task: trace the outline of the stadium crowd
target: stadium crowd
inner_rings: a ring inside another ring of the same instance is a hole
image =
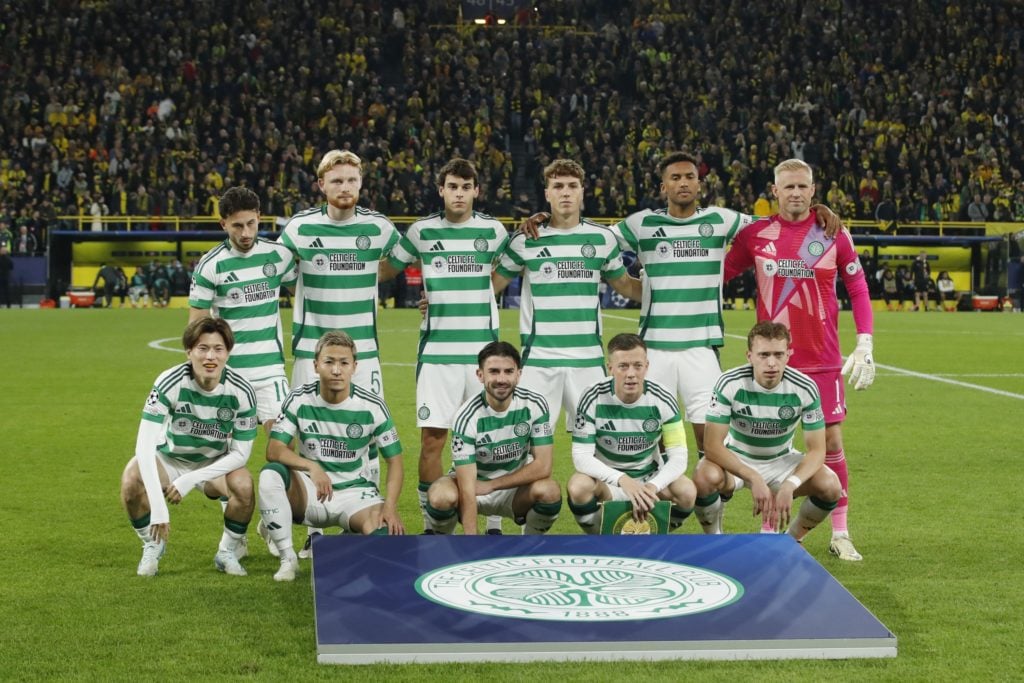
[[[306,0],[288,3],[57,1],[45,16],[21,0],[5,8],[0,87],[0,228],[16,255],[20,243],[44,250],[46,229],[61,215],[89,216],[92,229],[117,229],[116,215],[217,215],[216,199],[227,186],[246,184],[260,195],[264,214],[286,216],[319,201],[314,164],[327,148],[350,149],[367,160],[362,203],[390,215],[420,215],[440,208],[432,177],[454,155],[472,159],[482,174],[481,208],[499,216],[513,215],[512,198],[541,187],[540,169],[554,157],[577,158],[588,172],[586,214],[613,218],[660,203],[653,165],[666,150],[685,148],[700,154],[705,201],[759,214],[769,213],[771,168],[789,156],[806,160],[816,171],[820,198],[844,216],[890,220],[1024,220],[1024,95],[1012,86],[1024,73],[1020,49],[1024,7],[1012,2],[921,0],[891,4],[781,0],[768,7],[742,2],[567,0],[520,13],[508,27],[456,27],[458,3],[439,1],[339,0],[328,7]],[[15,243],[20,232],[35,238]]]

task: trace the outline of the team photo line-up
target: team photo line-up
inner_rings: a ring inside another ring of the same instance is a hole
[[[401,443],[385,400],[376,325],[378,283],[421,261],[424,299],[417,360],[418,494],[424,534],[451,534],[460,521],[466,534],[501,533],[501,519],[510,517],[528,535],[548,532],[563,507],[562,484],[552,478],[554,428],[564,407],[575,473],[564,484],[569,509],[585,533],[598,533],[602,501],[628,501],[639,519],[662,500],[671,502],[671,529],[693,514],[705,533],[722,533],[723,506],[739,488],[748,487],[764,532],[787,532],[798,540],[827,517],[832,523],[829,551],[842,560],[862,560],[847,530],[848,476],[841,427],[846,414],[843,374],[857,391],[873,384],[873,320],[866,280],[849,234],[828,207],[811,204],[815,189],[811,166],[793,158],[776,166],[773,190],[780,213],[762,218],[698,204],[700,185],[696,158],[682,151],[665,155],[656,166],[666,207],[640,211],[609,227],[581,218],[585,173],[576,161],[557,159],[543,170],[548,212],[533,215],[516,233],[473,207],[480,185],[472,162],[454,158],[439,171],[436,184],[445,208],[412,224],[403,236],[385,216],[357,205],[362,182],[361,159],[349,151],[331,150],[318,163],[318,184],[327,202],[293,216],[275,242],[259,237],[259,197],[244,186],[227,189],[218,205],[227,239],[204,255],[193,275],[183,344],[188,360],[159,374],[143,407],[134,455],[122,473],[121,501],[143,546],[137,574],[155,576],[170,535],[169,508],[195,489],[222,502],[223,532],[213,561],[218,571],[245,576],[246,532],[259,500],[258,532],[280,564],[274,580],[293,581],[315,535],[328,526],[360,534],[405,534],[397,505],[404,477]],[[757,282],[757,321],[747,337],[747,364],[722,372],[717,352],[724,342],[721,301],[723,283],[752,268]],[[600,281],[641,305],[640,330],[601,342]],[[521,276],[520,349],[499,339],[497,295]],[[857,346],[843,364],[838,337],[837,278],[842,278],[852,304]],[[292,382],[286,377],[279,298],[283,285],[294,285]],[[255,482],[246,467],[260,424],[267,435],[266,461]],[[684,421],[690,424],[699,456],[691,479]],[[621,253],[634,252],[642,268],[640,279],[627,274]],[[291,536],[295,523],[308,527],[305,545],[297,554]],[[451,468],[444,472],[442,453],[450,433]],[[804,451],[793,447],[797,424],[803,425]],[[791,520],[793,498],[805,498]]]

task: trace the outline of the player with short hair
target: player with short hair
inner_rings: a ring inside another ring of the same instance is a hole
[[[291,218],[278,239],[293,253],[299,264],[293,318],[292,345],[295,358],[291,385],[297,386],[316,380],[314,365],[315,346],[324,332],[337,329],[347,330],[357,344],[359,367],[354,378],[354,383],[383,397],[383,387],[379,359],[376,323],[379,262],[399,240],[399,234],[393,223],[382,214],[357,206],[362,180],[361,159],[350,151],[332,150],[324,155],[317,169],[318,185],[326,198],[325,204],[300,212]]]
[[[522,375],[523,386],[544,396],[551,410],[552,423],[556,424],[560,407],[566,408],[566,425],[574,424],[577,405],[584,389],[604,378],[599,287],[602,277],[621,295],[639,302],[642,289],[641,283],[626,273],[615,237],[608,228],[581,217],[584,188],[584,171],[576,161],[558,158],[544,169],[545,195],[551,210],[549,223],[540,225],[535,239],[520,231],[510,239],[493,274],[495,292],[501,292],[515,276],[523,274],[523,285],[520,312],[520,329],[524,367]]]
[[[437,174],[438,192],[444,202],[444,209],[414,222],[395,246],[387,260],[381,262],[381,278],[391,278],[411,263],[421,261],[427,312],[421,329],[416,377],[417,426],[421,428],[418,492],[426,533],[432,533],[431,519],[426,511],[427,489],[442,476],[442,452],[456,412],[463,403],[479,393],[477,355],[483,346],[498,339],[499,318],[491,281],[492,265],[507,241],[507,231],[499,221],[472,208],[479,192],[477,170],[471,162],[457,158],[449,161]],[[500,532],[500,517],[488,533]]]
[[[725,259],[725,279],[729,280],[752,266],[758,283],[757,319],[784,323],[793,337],[793,353],[790,365],[811,377],[818,386],[826,425],[825,464],[838,475],[844,494],[831,518],[833,531],[830,551],[841,559],[855,561],[863,559],[852,544],[847,527],[848,473],[844,451],[841,426],[847,412],[842,377],[847,372],[856,391],[866,389],[872,384],[875,373],[873,361],[873,315],[867,283],[850,235],[846,230],[829,241],[810,208],[815,188],[812,169],[802,160],[789,159],[776,166],[773,192],[779,201],[779,214],[759,220],[742,231]],[[857,333],[856,347],[844,365],[841,355],[838,334],[837,276],[842,278],[850,299]]]
[[[377,320],[379,263],[398,241],[399,234],[393,223],[382,214],[357,206],[362,180],[361,159],[353,152],[334,149],[323,155],[317,169],[318,185],[327,200],[324,205],[295,214],[282,231],[278,241],[292,251],[299,265],[293,312],[292,335],[293,362],[292,387],[316,381],[313,355],[320,336],[328,330],[345,329],[356,342],[359,365],[352,382],[380,396],[384,396],[377,338]],[[379,464],[375,452],[371,450],[372,475],[379,484]],[[299,554],[304,558],[310,553],[311,536]],[[319,531],[312,527],[308,533],[315,535]]]
[[[678,396],[681,400],[694,435],[699,459],[703,454],[704,418],[714,384],[721,372],[717,349],[724,344],[721,293],[723,284],[722,267],[726,247],[755,217],[717,206],[699,207],[701,178],[697,158],[687,152],[677,151],[666,154],[657,162],[656,170],[666,202],[666,208],[635,212],[610,228],[621,250],[635,253],[644,270],[639,334],[648,346],[650,377]],[[831,236],[841,228],[841,221],[826,207],[817,204],[814,208],[821,215]],[[546,214],[536,214],[521,227],[533,235],[536,223],[546,218]]]
[[[609,340],[607,367],[611,376],[586,389],[579,403],[573,435],[572,457],[576,472],[569,480],[567,487],[570,508],[581,528],[588,534],[598,534],[600,503],[608,500],[631,501],[636,519],[642,519],[660,499],[673,502],[673,522],[677,525],[693,512],[696,491],[693,482],[685,476],[688,456],[685,433],[677,402],[671,392],[656,382],[646,379],[649,367],[646,344],[638,335],[622,333]],[[661,453],[660,442],[664,442],[664,460]]]
[[[252,479],[246,466],[257,431],[256,395],[250,383],[226,365],[235,340],[229,324],[224,319],[204,317],[189,323],[181,338],[189,360],[158,375],[143,409],[134,454],[121,477],[121,498],[132,525],[143,544],[143,553],[136,572],[141,576],[155,576],[170,534],[168,503],[177,504],[193,489],[201,489],[209,498],[227,497],[223,532],[214,561],[217,569],[232,575],[246,575],[236,553],[250,521],[254,505]]]
[[[759,514],[778,531],[788,525],[788,533],[798,540],[825,519],[834,508],[842,493],[838,477],[823,465],[825,460],[825,420],[816,383],[808,376],[787,365],[794,352],[790,345],[790,332],[782,323],[765,321],[756,324],[748,335],[747,364],[725,372],[718,380],[707,416],[706,457],[697,479],[698,491],[704,502],[698,509],[698,516],[706,533],[722,533],[718,511],[722,504],[720,493],[734,491],[740,479],[752,490],[755,515]],[[793,446],[797,424],[802,424],[806,453],[800,453]],[[790,524],[792,502],[797,496],[807,496]]]
[[[551,478],[552,467],[553,433],[546,402],[542,396],[519,386],[522,364],[519,352],[508,342],[492,341],[479,352],[477,377],[485,389],[458,409],[453,425],[452,450],[453,473],[436,480],[429,489],[427,510],[438,533],[452,533],[459,515],[466,535],[477,534],[477,513],[511,518],[523,526],[523,534],[542,534],[549,530],[561,508],[560,485]]]
[[[294,581],[298,568],[298,558],[292,545],[292,522],[318,528],[337,525],[349,533],[374,534],[401,534],[405,532],[397,508],[403,477],[400,442],[386,403],[377,395],[353,381],[357,368],[357,343],[344,331],[328,331],[321,336],[314,350],[314,368],[319,379],[297,387],[288,395],[268,441],[267,460],[259,475],[260,514],[265,528],[280,557],[280,567],[273,577],[277,581]],[[386,496],[382,497],[371,472],[370,447],[376,447],[387,462]]]
[[[258,417],[268,434],[289,388],[286,376],[279,302],[281,287],[297,278],[293,254],[282,244],[259,237],[260,199],[252,190],[244,187],[231,187],[219,199],[220,225],[229,237],[205,255],[194,270],[189,298],[189,321],[208,316],[221,317],[228,320],[237,342],[229,360],[229,366],[248,380],[256,390]]]

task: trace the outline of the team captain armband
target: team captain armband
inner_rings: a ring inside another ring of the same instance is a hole
[[[682,420],[677,418],[674,421],[666,423],[662,426],[662,432],[664,443],[666,449],[680,446],[685,447],[686,443],[686,436]]]

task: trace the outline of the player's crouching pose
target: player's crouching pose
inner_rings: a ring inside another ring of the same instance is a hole
[[[673,521],[676,526],[693,512],[696,490],[692,481],[685,476],[688,456],[683,425],[676,399],[665,387],[646,379],[649,366],[646,345],[637,334],[618,334],[609,341],[607,366],[611,376],[593,385],[582,394],[574,426],[572,453],[576,473],[571,476],[567,487],[570,507],[581,528],[588,534],[598,534],[600,501],[631,501],[637,519],[646,515],[660,499],[673,502]],[[663,439],[665,449],[663,461],[658,446]]]
[[[254,507],[252,479],[246,466],[257,431],[256,398],[251,384],[225,365],[235,341],[230,326],[223,319],[205,317],[189,323],[182,337],[189,361],[163,372],[157,379],[143,409],[135,451],[121,478],[121,498],[132,524],[143,543],[143,554],[136,573],[143,576],[155,576],[170,533],[168,503],[177,504],[194,488],[199,488],[211,499],[227,496],[222,537],[214,561],[218,570],[243,577],[246,573],[236,557],[240,542],[244,538]]]
[[[260,511],[264,527],[280,555],[280,568],[274,575],[275,581],[292,581],[298,572],[298,558],[292,544],[292,522],[319,528],[338,525],[348,533],[375,534],[403,534],[404,530],[397,508],[403,477],[400,443],[387,406],[377,395],[351,383],[356,366],[354,341],[346,332],[330,331],[322,335],[315,348],[314,367],[318,380],[293,389],[286,399],[268,440],[267,461],[259,476]],[[370,470],[369,450],[374,444],[387,463],[386,497],[382,498]]]
[[[754,514],[771,521],[777,531],[788,525],[788,533],[799,540],[825,519],[835,507],[841,495],[840,479],[825,466],[825,424],[817,384],[806,375],[787,366],[792,350],[789,330],[782,323],[760,322],[748,334],[748,364],[725,372],[717,382],[708,412],[705,439],[706,460],[695,476],[699,494],[697,514],[706,533],[721,533],[721,493],[732,493],[737,487],[736,477],[750,487],[754,501]],[[793,440],[798,423],[803,425],[806,455],[794,449]],[[807,496],[793,522],[789,522],[793,498]]]
[[[542,534],[549,530],[561,509],[560,485],[551,478],[553,435],[547,403],[542,396],[518,387],[522,366],[521,357],[516,348],[506,342],[496,341],[488,344],[479,352],[477,374],[485,390],[461,406],[454,420],[451,446],[454,474],[437,479],[429,488],[427,509],[437,533],[450,534],[460,516],[465,535],[477,535],[477,514],[510,517],[523,527],[523,534]]]

